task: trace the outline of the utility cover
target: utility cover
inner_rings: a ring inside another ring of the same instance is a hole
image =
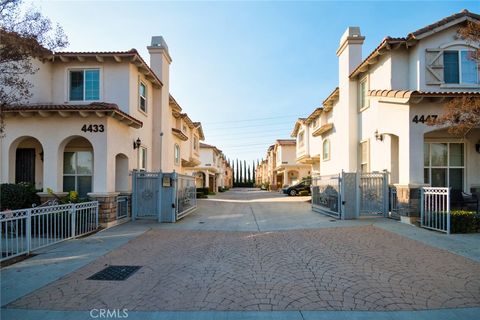
[[[104,269],[96,273],[86,280],[96,280],[117,281],[121,281],[125,280],[141,268],[141,266],[109,266]]]

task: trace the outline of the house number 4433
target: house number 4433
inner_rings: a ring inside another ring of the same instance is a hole
[[[81,131],[86,132],[104,132],[104,125],[100,124],[102,125],[90,124],[91,125],[84,124],[81,129]]]
[[[412,120],[413,123],[426,123],[430,121],[434,121],[437,119],[438,115],[433,114],[431,115],[415,115]]]

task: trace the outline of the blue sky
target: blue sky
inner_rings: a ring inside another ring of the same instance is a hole
[[[405,36],[410,32],[464,9],[480,13],[480,2],[471,1],[437,2],[390,1],[320,2],[223,2],[95,1],[34,1],[41,12],[62,26],[69,38],[69,51],[104,51],[137,49],[145,60],[150,61],[146,48],[154,34],[164,36],[173,59],[171,67],[171,93],[193,120],[202,122],[207,142],[223,150],[229,159],[241,158],[249,161],[264,158],[267,147],[278,138],[288,138],[297,117],[305,117],[314,110],[338,84],[338,76],[336,51],[340,37],[348,26],[359,26],[366,39],[363,48],[363,57],[367,56],[385,36]]]

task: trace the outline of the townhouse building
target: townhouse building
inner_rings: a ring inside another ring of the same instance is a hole
[[[201,124],[190,120],[169,92],[169,69],[172,61],[167,45],[162,37],[152,37],[151,45],[147,47],[150,57],[150,64],[146,63],[136,50],[112,52],[65,52],[51,53],[33,61],[38,71],[26,79],[33,85],[30,100],[4,108],[6,134],[0,141],[1,156],[0,179],[2,183],[28,182],[45,191],[40,195],[45,199],[52,196],[46,192],[49,188],[60,197],[70,191],[77,191],[80,197],[90,197],[100,201],[100,221],[108,223],[115,219],[116,196],[131,193],[131,170],[157,171],[182,173],[200,163],[199,141],[204,139]]]
[[[217,147],[204,143],[200,143],[200,164],[188,170],[189,173],[195,175],[196,179],[196,184],[198,188],[208,188],[212,192],[218,192],[218,189],[227,186],[226,181],[227,167],[224,155]]]
[[[368,172],[385,170],[389,172],[389,182],[396,187],[403,215],[418,215],[419,188],[426,185],[437,187],[447,187],[468,192],[480,192],[480,128],[474,128],[464,137],[451,135],[445,127],[428,125],[428,120],[436,118],[444,113],[444,104],[453,98],[462,97],[474,97],[480,99],[479,63],[473,58],[473,52],[479,48],[479,43],[467,41],[458,35],[458,29],[469,21],[480,22],[480,16],[465,10],[399,38],[386,37],[366,58],[362,58],[362,48],[365,38],[358,27],[349,27],[341,37],[337,52],[339,84],[318,108],[306,119],[299,119],[291,135],[297,139],[297,160],[314,163],[321,175],[337,174],[343,170],[347,172],[361,171]]]
[[[292,139],[278,139],[275,143],[268,148],[265,163],[263,168],[264,172],[259,174],[265,182],[268,182],[270,190],[277,190],[287,185],[292,185],[300,181],[304,178],[311,175],[311,169],[310,165],[296,162],[296,140]]]

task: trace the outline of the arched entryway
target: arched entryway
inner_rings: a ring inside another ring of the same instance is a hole
[[[129,180],[130,182],[129,175],[129,170],[128,157],[123,154],[117,154],[115,158],[115,192],[128,192],[130,189]]]
[[[43,148],[41,143],[37,139],[30,136],[24,136],[18,138],[11,143],[9,150],[9,181],[13,183],[29,183],[35,186],[36,190],[43,188]]]
[[[197,172],[195,175],[196,187],[199,188],[205,188],[206,184],[206,176],[204,172]]]
[[[299,171],[297,170],[289,170],[288,173],[288,182],[287,184],[291,186],[299,182]]]
[[[92,145],[86,138],[77,136],[67,138],[60,144],[59,151],[59,156],[63,158],[59,163],[63,163],[62,179],[63,179],[63,192],[76,191],[81,198],[87,197],[87,193],[92,192],[93,190],[93,181],[94,169],[93,164],[94,154]]]

